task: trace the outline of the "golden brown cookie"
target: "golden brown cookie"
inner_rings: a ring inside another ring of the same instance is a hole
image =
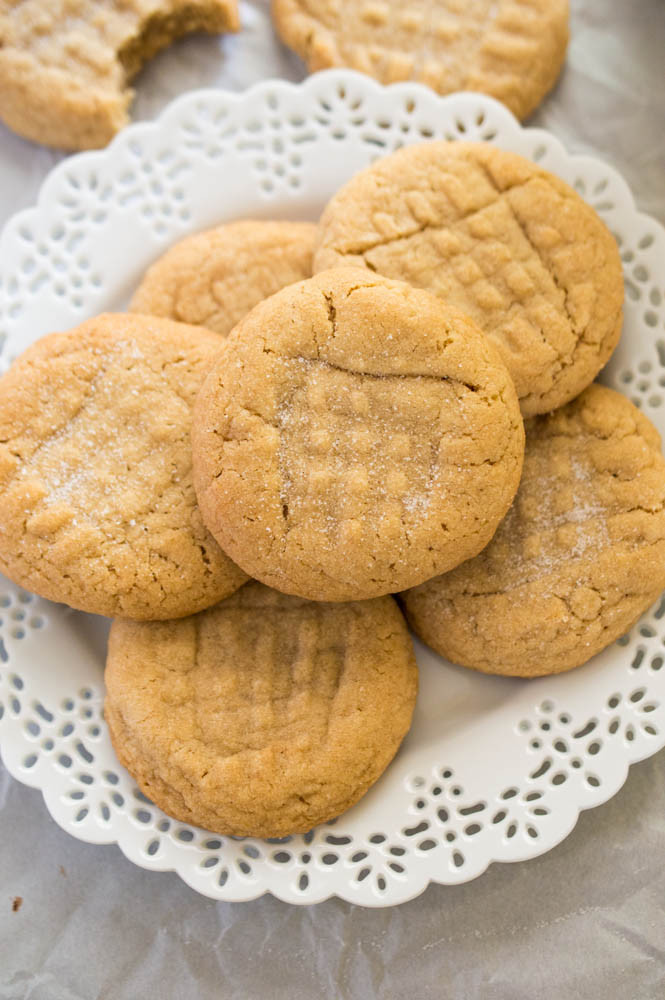
[[[287,285],[311,276],[313,251],[318,229],[313,223],[301,222],[244,220],[229,223],[189,237],[176,244],[150,267],[130,304],[133,311],[166,317],[188,323],[204,326],[224,336],[259,302]]]
[[[571,400],[589,384],[609,358],[619,338],[622,322],[623,284],[621,262],[615,240],[595,212],[565,182],[523,158],[487,144],[434,142],[402,149],[353,177],[329,203],[321,219],[321,243],[314,260],[314,271],[344,264],[360,266],[430,291],[463,311],[486,333],[498,349],[513,378],[524,417],[549,411]]]
[[[193,399],[220,348],[219,338],[209,331],[149,317],[105,314],[68,332],[46,336],[27,350],[0,380],[0,570],[17,583],[47,598],[89,612],[143,619],[175,618],[201,610],[233,592],[246,580],[245,574],[226,557],[203,525],[193,491],[189,434]]]
[[[112,3],[105,0],[0,0],[0,119],[21,136],[56,148],[83,149],[102,147],[128,122],[128,109],[134,93],[127,85],[148,59],[177,38],[197,30],[213,33],[239,30],[237,0],[124,0]]]
[[[194,482],[205,523],[227,553],[249,574],[282,591],[317,600],[360,600],[400,590],[429,578],[481,551],[507,510],[518,486],[523,454],[523,427],[512,382],[493,347],[467,318],[427,293],[362,271],[341,268],[289,287],[256,306],[227,339],[223,362],[210,371],[196,402],[193,425]]]
[[[481,91],[502,101],[521,119],[533,111],[557,80],[565,55],[568,39],[569,0],[420,0],[416,3],[405,3],[401,0],[272,0],[273,18],[282,40],[299,54],[311,72],[330,67],[348,67],[362,71],[384,83],[409,80],[423,82],[442,94],[463,90]]]
[[[476,558],[402,596],[410,625],[425,642],[451,661],[489,673],[530,677],[564,671],[582,664],[628,630],[665,588],[665,463],[657,430],[628,399],[609,389],[593,384],[575,401],[549,415],[527,422],[527,442],[522,481],[512,508],[487,548]]]
[[[400,612],[391,597],[347,604],[312,603],[278,593],[252,582],[225,601],[197,615],[179,621],[138,623],[116,619],[111,628],[106,674],[105,716],[118,757],[138,782],[143,792],[173,817],[219,833],[243,836],[278,837],[305,831],[344,812],[363,795],[389,765],[409,727],[417,693],[417,670],[411,640]]]

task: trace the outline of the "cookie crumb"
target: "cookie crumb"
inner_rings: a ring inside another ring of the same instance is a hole
[[[19,911],[23,903],[23,898],[20,896],[15,896],[12,901],[12,911],[16,913]]]

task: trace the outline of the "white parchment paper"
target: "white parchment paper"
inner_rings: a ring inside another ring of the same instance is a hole
[[[40,795],[14,782],[0,766],[0,1000],[128,1000],[222,998],[226,1000],[345,1000],[351,998],[431,1000],[661,1000],[665,994],[665,752],[632,769],[625,788],[605,806],[583,815],[571,836],[554,851],[529,863],[493,867],[477,881],[458,887],[431,886],[423,896],[398,908],[372,911],[334,900],[308,908],[294,908],[268,897],[246,904],[221,904],[199,897],[175,876],[136,869],[115,847],[92,847],[70,838],[50,820]],[[665,221],[665,0],[572,0],[572,39],[561,83],[532,120],[554,132],[570,150],[604,157],[622,172],[634,191],[639,208]],[[238,90],[271,75],[298,81],[304,75],[299,61],[280,46],[271,28],[267,0],[242,4],[243,32],[238,38],[186,40],[157,58],[139,79],[134,118],[149,119],[185,89],[211,85]],[[16,210],[34,202],[40,184],[60,155],[19,140],[0,126],[0,225]]]

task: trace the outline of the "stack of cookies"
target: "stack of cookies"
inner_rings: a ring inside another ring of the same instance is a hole
[[[45,597],[114,618],[108,648],[106,718],[117,754],[146,794],[173,816],[225,834],[281,837],[330,819],[357,801],[388,766],[410,725],[417,689],[415,657],[404,614],[416,635],[454,663],[491,673],[530,677],[576,668],[623,633],[665,588],[665,464],[657,431],[625,397],[592,382],[615,348],[622,324],[623,280],[616,243],[596,214],[563,182],[519,157],[482,144],[431,143],[402,150],[355,176],[328,204],[319,223],[239,221],[186,239],[152,265],[126,314],[107,314],[36,342],[0,381],[0,567],[10,578]]]

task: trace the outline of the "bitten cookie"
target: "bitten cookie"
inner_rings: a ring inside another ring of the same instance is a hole
[[[360,266],[433,292],[468,315],[485,332],[498,349],[514,380],[524,417],[546,412],[570,401],[590,383],[609,358],[619,338],[622,322],[623,284],[621,262],[615,240],[596,213],[565,182],[523,158],[487,144],[434,142],[402,149],[353,177],[331,200],[321,218],[321,243],[314,260],[314,271],[344,264]]]
[[[206,327],[224,336],[260,301],[288,285],[311,276],[313,251],[318,230],[316,225],[304,222],[242,220],[229,223],[189,237],[174,246],[151,266],[134,296],[131,305],[132,311],[165,317]]]
[[[29,348],[0,380],[0,570],[17,583],[43,596],[87,612],[143,619],[173,618],[199,611],[233,592],[248,578],[227,558],[203,525],[193,491],[189,434],[193,399],[220,348],[219,338],[207,330],[147,317],[106,314],[67,332],[46,336]]]
[[[128,122],[128,109],[134,93],[127,85],[147,59],[179,37],[198,30],[213,33],[239,30],[237,0],[124,0],[120,4],[97,0],[0,0],[0,119],[21,136],[56,148],[83,149],[102,147]]]
[[[583,663],[628,630],[665,588],[665,463],[657,430],[628,399],[609,389],[593,384],[576,400],[554,413],[528,421],[524,471],[516,501],[488,547],[478,557],[402,596],[409,621],[417,634],[438,652],[454,662],[486,672],[530,677],[565,671]]]
[[[471,321],[428,293],[357,270],[341,268],[289,287],[256,306],[227,339],[223,362],[212,369],[196,401],[193,426],[194,484],[205,522],[226,552],[249,574],[282,591],[317,600],[364,599],[404,589],[406,580],[415,585],[477,553],[488,542],[517,490],[523,455],[523,427],[512,382],[494,349]]]
[[[569,0],[476,0],[472,3],[455,0],[422,0],[417,4],[391,0],[272,0],[273,18],[282,40],[299,54],[311,72],[330,67],[347,66],[366,73],[385,83],[417,79],[442,94],[463,90],[481,91],[502,101],[520,118],[526,117],[538,105],[557,80],[565,55],[568,39]]]
[[[242,836],[277,837],[305,831],[344,812],[363,795],[389,765],[409,727],[417,693],[417,669],[411,640],[400,612],[391,597],[344,605],[315,604],[281,594],[252,582],[230,598],[200,614],[179,621],[140,623],[116,620],[111,627],[106,675],[105,715],[116,752],[147,796],[173,817],[219,833]]]

